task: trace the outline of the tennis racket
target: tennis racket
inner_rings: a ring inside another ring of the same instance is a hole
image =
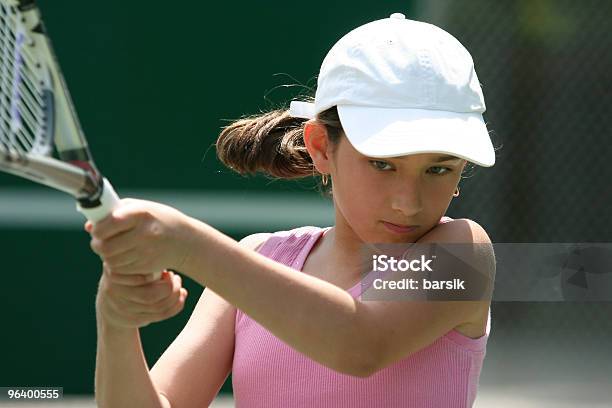
[[[72,195],[77,201],[77,210],[94,223],[101,220],[111,213],[120,200],[110,183],[101,174],[94,163],[63,77],[38,9],[34,0],[0,0],[0,170],[40,183]]]

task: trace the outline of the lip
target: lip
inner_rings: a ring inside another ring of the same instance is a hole
[[[386,228],[391,231],[395,233],[403,234],[411,232],[415,230],[420,226],[417,225],[413,225],[409,226],[399,225],[391,223],[384,221],[382,221]]]

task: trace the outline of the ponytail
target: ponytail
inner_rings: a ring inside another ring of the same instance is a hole
[[[260,172],[272,177],[282,179],[296,179],[311,176],[318,174],[304,143],[304,124],[307,119],[291,117],[287,109],[278,109],[259,115],[254,115],[237,120],[223,129],[218,138],[216,144],[217,156],[224,165],[242,175],[253,175]],[[333,107],[317,115],[317,121],[325,125],[328,132],[328,137],[333,149],[338,143],[342,130],[336,107]]]

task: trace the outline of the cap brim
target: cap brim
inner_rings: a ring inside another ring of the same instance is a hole
[[[351,105],[338,105],[338,114],[346,135],[353,147],[363,155],[379,158],[393,157],[421,153],[441,153],[456,156],[485,167],[492,167],[495,162],[495,152],[481,113],[461,113],[437,110],[393,108],[381,108]]]

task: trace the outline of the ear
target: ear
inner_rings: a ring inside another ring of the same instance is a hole
[[[315,168],[322,174],[329,174],[331,167],[331,144],[328,138],[326,127],[319,122],[312,120],[305,123],[304,128],[304,139],[305,145],[313,161]]]

